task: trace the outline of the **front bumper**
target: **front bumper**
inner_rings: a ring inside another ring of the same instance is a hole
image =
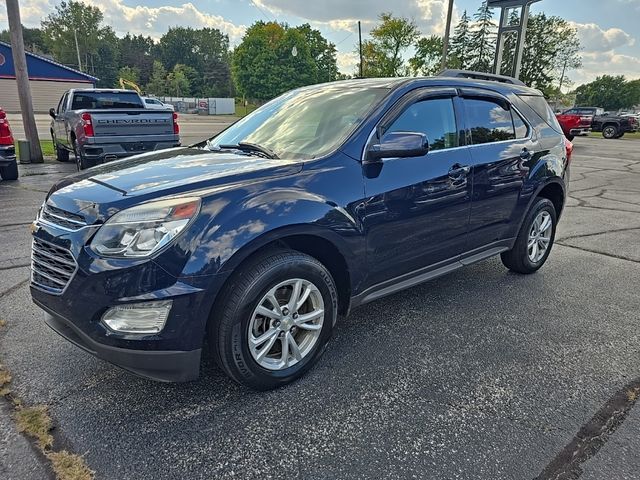
[[[197,379],[199,375],[201,349],[189,351],[151,351],[135,350],[105,345],[97,342],[84,333],[71,322],[49,310],[44,304],[35,301],[45,312],[45,323],[53,330],[67,340],[91,354],[142,377],[158,381],[169,382],[183,382]]]

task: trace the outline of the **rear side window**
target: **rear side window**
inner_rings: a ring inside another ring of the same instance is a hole
[[[129,109],[144,108],[141,98],[134,92],[78,92],[74,94],[71,110],[92,109],[120,109],[118,108]]]
[[[440,150],[450,148],[458,147],[458,139],[453,101],[451,98],[441,98],[439,99],[429,99],[417,102],[408,107],[389,127],[385,133],[398,132],[414,132],[423,133],[427,136],[430,150]]]
[[[469,98],[464,99],[467,125],[471,133],[471,140],[474,145],[517,139],[511,111],[506,109],[498,103],[490,100]]]
[[[562,129],[558,122],[556,117],[553,111],[546,101],[544,97],[539,95],[520,95],[519,97],[547,124],[559,133],[562,133]]]

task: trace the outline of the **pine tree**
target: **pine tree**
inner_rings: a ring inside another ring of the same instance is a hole
[[[496,42],[496,26],[493,22],[493,13],[485,0],[474,16],[474,25],[471,34],[471,49],[473,56],[470,67],[471,70],[490,73],[493,69],[493,60],[495,52]]]
[[[447,60],[447,65],[452,68],[468,69],[470,58],[469,50],[470,52],[471,34],[469,26],[470,20],[466,10],[465,10],[457,25],[454,30],[454,34],[450,43],[450,54]]]

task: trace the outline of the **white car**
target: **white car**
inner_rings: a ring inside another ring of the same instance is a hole
[[[174,106],[170,104],[164,103],[157,99],[148,97],[143,97],[145,108],[150,109],[167,110],[174,111]]]

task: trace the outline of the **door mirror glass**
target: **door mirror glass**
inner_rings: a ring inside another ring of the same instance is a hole
[[[50,108],[49,110],[49,114],[51,117],[55,119],[56,117],[56,112],[54,108]]]
[[[422,133],[412,132],[391,132],[384,135],[382,141],[371,146],[368,152],[367,160],[374,161],[386,158],[399,158],[425,156],[429,150],[429,143],[426,135]]]

